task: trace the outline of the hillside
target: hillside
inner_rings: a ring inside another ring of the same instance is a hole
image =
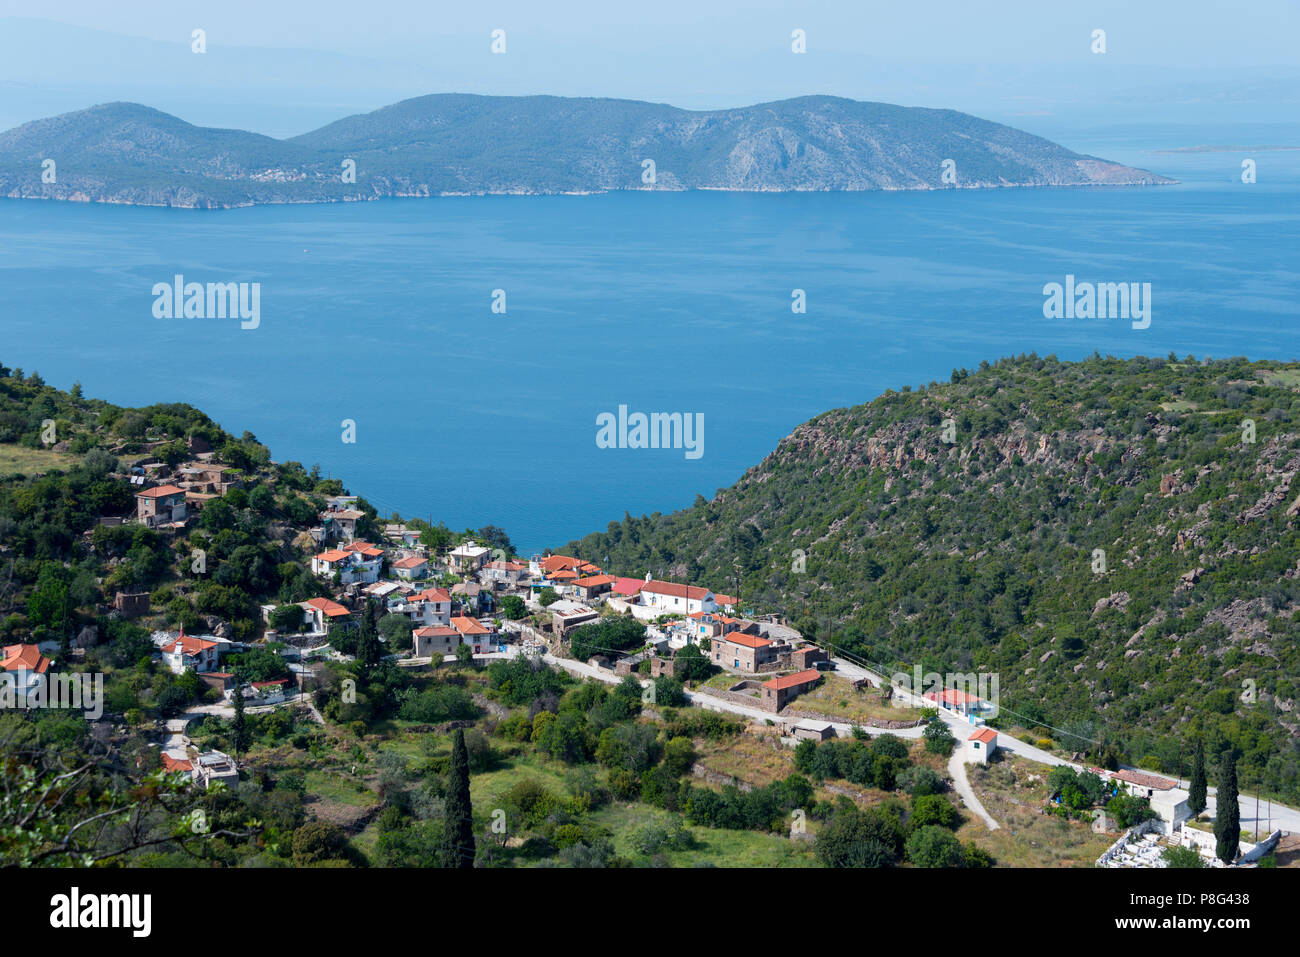
[[[942,181],[944,160],[954,161],[957,187],[1120,185],[1151,185],[1172,182],[1164,177],[1072,152],[1045,139],[956,111],[903,107],[816,95],[730,110],[692,111],[638,101],[549,97],[500,97],[442,94],[414,98],[283,141],[242,131],[202,128],[136,103],[112,103],[30,123],[0,134],[0,196],[192,207],[223,207],[261,203],[349,201],[446,194],[595,192],[626,189],[813,190],[881,190],[954,188]],[[355,160],[355,182],[343,183],[343,162]],[[42,162],[55,160],[54,182],[43,182]],[[643,180],[647,158],[656,164],[653,183]]]
[[[611,573],[736,584],[744,607],[787,608],[795,626],[893,669],[998,673],[1009,719],[1095,755],[1105,750],[1174,773],[1182,744],[1203,733],[1211,754],[1228,742],[1243,750],[1245,778],[1294,797],[1300,794],[1296,677],[1300,672],[1300,496],[1300,367],[1270,362],[1094,358],[1077,364],[1029,356],[954,372],[950,383],[886,394],[865,405],[827,412],[800,426],[733,486],[674,514],[625,519],[568,546],[569,553],[606,562]],[[792,571],[794,550],[806,553],[806,572]],[[953,419],[956,442],[942,441],[944,419]],[[1255,442],[1242,442],[1245,419],[1255,421]],[[1094,571],[1096,549],[1105,550],[1105,571]]]

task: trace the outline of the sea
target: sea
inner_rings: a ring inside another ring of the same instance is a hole
[[[1295,126],[1253,129],[1134,126],[1073,131],[1064,123],[1045,133],[1070,148],[1173,177],[1178,185],[1140,188],[1018,189],[772,194],[710,192],[457,197],[204,211],[0,199],[0,362],[119,405],[190,402],[236,434],[251,432],[280,460],[315,465],[382,510],[462,528],[503,527],[522,555],[560,546],[625,516],[674,511],[733,483],[799,424],[826,410],[865,403],[887,390],[948,380],[953,370],[1030,351],[1074,360],[1091,354],[1300,359],[1300,140]],[[1086,282],[1150,283],[1150,324],[1140,329],[1127,319],[1044,318],[1045,285]],[[155,289],[179,275],[187,282],[259,283],[259,323],[247,329],[237,319],[157,318]],[[703,426],[695,449],[601,447],[597,422],[621,409],[634,424],[634,413],[680,413]],[[1242,182],[1246,160],[1254,163],[1255,182]]]

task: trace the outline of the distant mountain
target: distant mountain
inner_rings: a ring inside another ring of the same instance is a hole
[[[1165,177],[1073,152],[1037,136],[955,111],[902,107],[816,95],[732,110],[692,111],[637,101],[539,96],[501,97],[442,94],[415,98],[366,114],[346,118],[299,137],[281,140],[241,131],[202,128],[139,104],[113,103],[29,123],[0,134],[0,196],[191,207],[224,207],[262,203],[323,202],[447,194],[599,192],[624,189],[786,191],[929,189],[954,188],[943,180],[948,159],[958,187],[1152,185],[1173,182]],[[53,183],[42,180],[45,160],[54,160]],[[347,160],[355,161],[355,182],[343,182]],[[647,160],[653,161],[653,182],[647,182]]]

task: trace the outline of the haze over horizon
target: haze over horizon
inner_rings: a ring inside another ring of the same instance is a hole
[[[1145,122],[1157,106],[1162,122],[1277,122],[1281,105],[1296,102],[1300,68],[1294,51],[1300,12],[1283,0],[1267,0],[1224,16],[1209,2],[1132,9],[1120,2],[1093,3],[1088,10],[1048,9],[1018,0],[989,13],[946,4],[924,19],[907,10],[823,6],[797,11],[763,0],[739,13],[671,0],[656,7],[653,20],[640,10],[613,10],[583,1],[541,11],[514,0],[471,12],[398,0],[383,0],[364,6],[326,0],[313,18],[241,0],[208,10],[146,0],[126,10],[104,9],[88,0],[63,3],[53,17],[38,3],[0,1],[0,129],[113,100],[138,101],[199,125],[239,128],[278,137],[297,135],[344,116],[433,92],[611,97],[665,103],[689,109],[721,109],[811,94],[962,110],[1050,137],[1067,123],[1102,127]],[[790,35],[796,27],[807,32],[807,54],[791,54]],[[207,53],[192,53],[189,36],[196,27],[207,31]],[[1092,30],[1107,30],[1107,53],[1090,53]],[[490,53],[491,32],[506,30],[506,54]]]

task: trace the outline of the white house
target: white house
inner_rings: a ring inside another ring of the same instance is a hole
[[[420,532],[404,525],[394,524],[387,524],[384,528],[385,538],[397,544],[408,548],[413,547],[419,542]]]
[[[451,595],[443,589],[431,588],[389,601],[388,612],[407,616],[415,627],[434,626],[447,626],[451,624]]]
[[[497,638],[495,626],[491,627],[485,626],[481,621],[465,616],[458,616],[451,619],[451,626],[460,634],[463,644],[472,645],[475,654],[491,652],[496,644]]]
[[[351,613],[345,606],[326,598],[317,597],[297,604],[304,609],[304,624],[313,634],[326,634],[334,625],[350,623]]]
[[[433,625],[415,629],[412,634],[413,644],[413,657],[419,658],[430,657],[436,653],[446,656],[454,655],[456,650],[463,640],[460,632],[449,625]]]
[[[652,580],[648,578],[640,590],[642,604],[662,614],[689,614],[718,611],[714,593],[706,588]]]
[[[393,561],[390,566],[394,574],[399,578],[407,580],[417,580],[427,577],[428,569],[428,560],[419,556],[411,555]]]
[[[997,733],[993,728],[985,727],[973,733],[967,740],[967,753],[964,760],[968,763],[975,762],[983,764],[987,764],[990,758],[996,751],[998,747],[998,738]]]
[[[11,683],[12,691],[15,696],[25,697],[36,691],[50,665],[50,660],[43,655],[36,644],[14,644],[3,647],[3,670],[9,677],[6,682]]]
[[[201,673],[215,671],[218,666],[220,644],[214,640],[185,635],[182,627],[177,637],[161,647],[163,661],[173,673],[178,674],[191,670]]]
[[[351,584],[359,582],[369,584],[378,580],[383,558],[383,551],[365,542],[350,544],[343,549],[333,549],[315,555],[312,559],[312,573],[321,577],[332,578],[335,573],[339,574],[342,584]]]
[[[490,558],[490,550],[472,541],[467,541],[450,552],[448,556],[449,567],[452,572],[459,573],[476,572]]]

